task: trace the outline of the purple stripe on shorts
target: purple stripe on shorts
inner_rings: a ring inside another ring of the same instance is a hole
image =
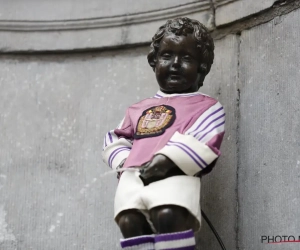
[[[218,127],[226,123],[225,122],[224,120],[223,122],[219,124],[214,127],[209,131],[202,136],[198,141],[200,141],[208,134]]]
[[[224,108],[222,107],[221,107],[209,115],[199,124],[195,130],[189,133],[189,134],[193,133],[198,130],[201,125],[210,117],[218,112]]]
[[[111,144],[113,142],[111,133],[109,131],[108,133]]]
[[[108,160],[108,163],[110,167],[113,159],[112,160],[112,156],[114,158],[116,154],[117,154],[121,151],[125,150],[126,149],[130,150],[132,148],[128,147],[120,147],[116,149],[115,149],[111,154]]]
[[[178,233],[162,234],[156,235],[155,240],[156,244],[158,242],[168,241],[172,241],[185,239],[194,238],[194,234],[192,230],[187,230],[189,231],[179,232]]]
[[[155,97],[159,97],[161,98],[164,97],[158,94],[156,94]]]
[[[166,143],[168,144],[165,145],[170,146],[175,146],[181,149],[182,150],[193,159],[193,160],[200,168],[204,169],[204,167],[197,161],[198,160],[194,158],[193,155],[192,155],[186,150],[182,147],[179,145]]]
[[[199,160],[206,166],[208,165],[196,152],[185,144],[184,143],[169,141],[170,143],[179,144],[183,146],[196,156],[198,159]]]
[[[207,126],[195,134],[194,137],[195,137],[200,133],[202,132],[209,127],[212,123],[225,116],[225,113],[220,116],[211,121]]]
[[[143,237],[136,237],[133,239],[126,239],[122,241],[121,242],[121,247],[124,248],[128,247],[135,246],[142,244],[149,243],[154,243],[154,237],[148,236],[150,237],[141,236]]]

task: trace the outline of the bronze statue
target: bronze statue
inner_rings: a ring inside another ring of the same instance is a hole
[[[224,134],[225,114],[222,106],[217,100],[196,91],[203,85],[204,77],[209,73],[214,57],[214,46],[213,41],[207,29],[198,21],[187,18],[176,18],[161,26],[152,39],[151,49],[148,55],[148,62],[153,69],[160,89],[154,97],[146,99],[129,107],[123,120],[117,129],[112,130],[106,134],[104,141],[103,159],[105,163],[114,169],[124,170],[120,177],[115,199],[115,220],[125,238],[120,241],[123,249],[195,249],[194,231],[199,230],[201,217],[200,210],[200,176],[211,171],[220,154],[220,147]]]

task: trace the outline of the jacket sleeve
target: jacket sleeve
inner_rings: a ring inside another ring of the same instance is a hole
[[[225,132],[225,114],[223,106],[218,102],[206,110],[196,121],[193,125],[182,134],[178,132],[175,132],[166,145],[155,154],[161,154],[165,155],[169,158],[186,174],[192,176],[205,169],[219,157],[221,153],[220,150],[221,143]]]
[[[117,128],[106,133],[104,138],[102,156],[103,160],[107,165],[113,169],[116,169],[128,156],[132,147],[133,135],[133,129],[131,121],[127,110],[125,118],[121,122]]]

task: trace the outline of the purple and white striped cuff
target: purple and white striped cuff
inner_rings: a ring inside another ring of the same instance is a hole
[[[155,238],[154,240],[154,235],[146,235],[144,236],[133,237],[131,238],[125,239],[121,239],[120,242],[122,249],[131,250],[154,250],[154,244]]]
[[[117,148],[113,151],[112,152],[109,157],[108,162],[109,166],[113,167],[112,166],[112,163],[118,154],[119,154],[124,151],[130,151],[131,148],[126,146],[122,146],[124,147],[119,147]]]
[[[155,250],[194,250],[196,244],[194,234],[192,230],[188,230],[188,231],[166,234],[160,234],[155,236]]]
[[[214,152],[206,145],[190,135],[185,135],[175,132],[167,144],[160,150],[155,154],[161,154],[165,155],[169,158],[187,175],[192,176],[208,166],[208,165],[219,156]]]
[[[127,158],[130,152],[132,146],[133,145],[124,138],[120,138],[118,141],[113,143],[105,148],[103,152],[102,150],[102,156],[105,163],[113,169],[117,169],[116,168],[125,158]]]

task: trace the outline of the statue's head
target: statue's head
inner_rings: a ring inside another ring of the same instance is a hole
[[[150,51],[148,55],[148,62],[155,72],[157,80],[161,90],[166,93],[187,93],[197,91],[203,84],[204,78],[209,72],[214,59],[214,45],[212,37],[204,25],[197,21],[185,17],[183,18],[177,18],[172,20],[168,20],[165,25],[161,26],[153,37]]]

